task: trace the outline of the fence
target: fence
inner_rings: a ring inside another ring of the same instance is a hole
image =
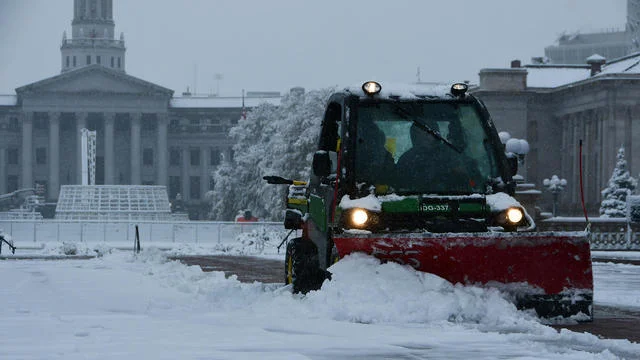
[[[125,242],[132,245],[135,237],[135,226],[139,226],[141,244],[166,243],[190,243],[203,245],[221,243],[235,239],[238,234],[264,228],[270,231],[284,231],[283,223],[279,222],[261,222],[249,223],[193,221],[177,222],[143,221],[138,222],[118,221],[107,222],[101,221],[29,220],[14,220],[10,221],[0,220],[0,229],[5,234],[9,234],[18,246],[23,246],[29,243],[58,242],[104,242],[108,243]]]
[[[589,237],[592,250],[640,250],[640,223],[628,221],[626,218],[590,218],[591,225]],[[539,231],[578,231],[585,230],[587,225],[584,218],[566,218],[560,217],[537,222]]]
[[[281,222],[263,222],[249,223],[193,221],[177,222],[143,221],[138,222],[118,221],[107,222],[101,221],[23,220],[0,220],[0,229],[5,234],[9,234],[18,247],[29,243],[58,242],[104,242],[108,243],[125,242],[132,245],[135,235],[135,225],[139,226],[141,244],[168,243],[186,243],[212,245],[234,240],[239,234],[263,228],[269,231],[285,231]],[[592,250],[640,250],[640,223],[628,222],[625,218],[617,219],[592,218],[591,222],[590,241]],[[537,222],[539,231],[580,231],[586,229],[586,222],[581,218],[554,218]]]

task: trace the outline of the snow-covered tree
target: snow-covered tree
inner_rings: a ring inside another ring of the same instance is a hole
[[[234,158],[221,164],[214,173],[214,188],[211,195],[213,200],[210,217],[216,220],[233,220],[239,210],[248,209],[257,217],[264,220],[280,220],[287,186],[276,186],[268,184],[261,178],[266,175],[277,175],[287,178],[306,180],[310,174],[312,154],[315,150],[325,105],[332,88],[307,92],[293,91],[283,97],[280,106],[262,104],[254,108],[230,130],[230,135],[235,141],[233,148]]]
[[[618,150],[616,166],[606,188],[601,192],[603,199],[601,203],[600,212],[601,217],[626,217],[626,204],[627,196],[633,194],[637,186],[637,180],[630,175],[627,166],[627,162],[625,159],[625,149],[622,147]]]

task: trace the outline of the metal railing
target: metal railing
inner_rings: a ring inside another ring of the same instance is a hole
[[[104,38],[100,38],[96,37],[95,38],[87,37],[82,38],[64,39],[63,38],[61,46],[74,45],[91,45],[89,46],[98,45],[116,47],[124,47],[124,41],[120,40]]]
[[[135,237],[136,225],[139,229],[140,240],[143,244],[166,243],[185,243],[211,245],[232,241],[240,234],[264,228],[268,231],[280,231],[286,234],[282,222],[263,222],[247,223],[225,222],[191,221],[178,222],[146,221],[133,222],[125,221],[81,221],[48,220],[16,220],[10,221],[0,220],[0,231],[5,234],[9,234],[18,248],[29,243],[62,242],[97,242],[114,243],[119,242],[131,244]]]
[[[248,223],[201,221],[89,221],[45,220],[0,220],[0,233],[9,234],[17,247],[30,243],[59,242],[125,242],[130,245],[135,237],[135,227],[139,226],[140,240],[143,244],[166,243],[183,243],[213,245],[233,241],[239,234],[261,229],[282,232],[284,238],[286,232],[281,222],[262,222]],[[625,219],[607,219],[591,218],[590,239],[592,250],[640,250],[640,223],[629,222]],[[537,222],[539,231],[583,231],[587,225],[583,218],[553,218]]]
[[[632,222],[625,218],[590,218],[591,225],[589,234],[589,238],[592,250],[640,250],[640,223]],[[586,230],[587,224],[583,218],[566,218],[560,217],[537,222],[539,231],[577,231]]]

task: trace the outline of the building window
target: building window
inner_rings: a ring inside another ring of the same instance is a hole
[[[112,56],[110,60],[110,63],[112,69],[114,66],[114,57]]]
[[[101,64],[101,56],[99,55],[97,56],[96,57],[96,62],[97,64]]]
[[[10,148],[7,150],[8,160],[8,164],[11,165],[18,165],[18,157],[19,159],[18,149],[16,148]]]
[[[148,166],[153,166],[153,149],[151,148],[145,148],[143,151],[143,165]]]
[[[215,186],[215,181],[214,176],[209,176],[209,190],[213,190]]]
[[[219,165],[221,156],[219,150],[215,148],[211,148],[213,149],[210,149],[210,164],[208,165],[215,166]]]
[[[169,125],[169,127],[170,131],[175,132],[179,130],[180,122],[178,119],[171,119]]]
[[[43,165],[47,163],[47,155],[46,148],[42,147],[38,147],[40,148],[36,148],[36,164],[39,165]]]
[[[89,65],[91,64],[91,55],[86,55],[86,64]]]
[[[87,121],[87,127],[89,130],[101,132],[103,131],[104,123],[105,122],[101,119],[103,118],[98,118],[90,115]]]
[[[170,165],[173,166],[179,166],[181,162],[180,160],[181,158],[181,153],[179,148],[172,148],[174,147],[170,148]]]
[[[120,68],[121,68],[121,59],[119,56],[117,59],[117,67]]]
[[[181,192],[181,177],[179,176],[170,176],[169,179],[169,196],[171,199],[175,199],[177,195]]]
[[[191,176],[190,179],[190,198],[193,199],[200,199],[200,177],[198,176]]]
[[[191,149],[189,152],[190,157],[191,161],[191,166],[200,166],[200,149]]]
[[[11,117],[9,120],[9,130],[14,131],[19,131],[20,129],[20,123],[17,117]]]
[[[66,56],[66,67],[68,68],[70,65],[70,57],[68,56]]]
[[[73,57],[73,67],[76,67],[77,66],[77,62],[75,54]]]
[[[45,115],[45,113],[35,113],[33,123],[34,129],[41,130],[47,130],[48,128],[48,121]]]
[[[7,190],[8,192],[12,192],[18,190],[18,176],[16,175],[9,175],[7,178]]]
[[[154,131],[156,128],[156,119],[151,115],[145,115],[142,120],[142,130],[145,131]]]
[[[48,182],[45,180],[38,180],[36,181],[35,182],[35,194],[39,196],[42,196],[46,198],[48,197]]]

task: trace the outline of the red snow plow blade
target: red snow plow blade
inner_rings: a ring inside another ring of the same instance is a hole
[[[515,301],[519,308],[534,308],[541,317],[569,316],[582,313],[592,319],[593,284],[590,249],[586,233],[582,232],[566,233],[502,233],[480,234],[435,234],[431,233],[409,234],[353,234],[345,233],[334,236],[334,241],[340,257],[356,252],[366,253],[385,261],[392,261],[413,266],[417,270],[437,275],[455,284],[476,285],[486,285],[499,288],[515,296]]]

